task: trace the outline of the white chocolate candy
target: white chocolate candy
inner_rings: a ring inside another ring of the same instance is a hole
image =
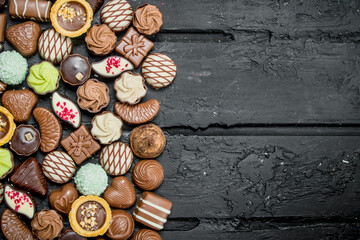
[[[99,76],[108,78],[112,77],[116,77],[118,76],[125,71],[131,70],[135,69],[134,68],[133,64],[126,59],[121,57],[115,56],[110,56],[112,57],[108,57],[103,60],[92,64],[92,68]]]
[[[44,31],[40,37],[38,43],[38,51],[40,55],[43,59],[51,62],[55,64],[58,64],[70,54],[71,54],[73,45],[72,40],[68,37],[66,37],[55,31],[55,29],[49,29],[45,31]]]
[[[103,113],[95,116],[92,121],[92,126],[91,133],[93,137],[99,140],[101,144],[109,144],[120,139],[120,138],[122,134],[122,128],[123,124],[122,120],[118,117],[117,117],[111,112],[103,112]]]
[[[101,22],[108,25],[111,29],[117,32],[120,31],[125,30],[131,24],[133,17],[133,10],[130,4],[125,0],[110,0],[110,1],[106,3],[101,11]]]
[[[52,96],[52,106],[53,110],[58,117],[63,120],[71,124],[73,127],[77,128],[80,126],[81,122],[81,113],[78,107],[73,101],[57,92],[54,92]]]
[[[9,208],[13,210],[14,212],[19,213],[24,215],[30,219],[32,219],[35,213],[36,209],[35,203],[33,201],[26,192],[19,191],[15,189],[9,185],[5,185],[5,192],[4,196],[5,202]]]
[[[144,81],[143,77],[139,74],[134,73],[130,72],[125,72],[115,81],[114,86],[114,88],[116,92],[116,96],[119,101],[124,102],[131,104],[135,104],[139,102],[141,98],[145,96],[147,92],[147,89],[144,83]]]

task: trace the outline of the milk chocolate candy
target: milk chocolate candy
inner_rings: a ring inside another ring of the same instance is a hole
[[[73,160],[69,155],[64,152],[58,151],[53,151],[45,156],[42,163],[42,169],[45,176],[52,181],[56,183],[62,184],[68,182],[73,176],[76,170],[76,166]]]
[[[44,153],[49,152],[55,150],[59,144],[61,139],[62,133],[62,127],[59,120],[58,119],[52,112],[47,109],[42,107],[38,107],[33,111],[33,115],[35,119],[38,123],[40,128],[41,136],[41,142],[40,147],[41,151],[46,152]]]
[[[90,5],[94,13],[99,9],[100,9],[103,4],[105,0],[86,0]]]
[[[104,199],[108,202],[111,207],[125,209],[130,207],[134,205],[136,201],[136,194],[135,189],[133,185],[129,179],[123,176],[121,176],[113,179],[110,186],[108,187],[104,193]]]
[[[3,95],[2,96],[2,102],[3,106],[7,108],[11,113],[14,117],[14,121],[17,122],[25,122],[29,120],[31,116],[31,113],[38,101],[38,98],[36,94],[31,91],[27,89],[22,89],[20,90],[11,90],[5,91]]]
[[[28,21],[23,23],[11,26],[6,30],[6,38],[9,43],[22,55],[25,57],[29,57],[35,54],[37,50],[38,40],[41,34],[41,30],[40,25],[32,21]]]
[[[33,235],[30,229],[25,223],[20,220],[16,213],[15,213],[9,209],[5,209],[1,217],[1,228],[2,232],[6,238],[6,239],[11,240],[33,240],[37,239]]]
[[[162,230],[167,220],[168,215],[171,213],[172,203],[168,200],[162,197],[151,192],[143,192],[139,201],[138,202],[133,214],[135,221],[139,222],[153,229],[158,230]]]
[[[87,238],[85,237],[83,237],[79,235],[71,229],[66,229],[59,237],[58,239],[61,240],[87,240]]]
[[[63,185],[60,189],[56,189],[51,192],[49,196],[49,202],[52,208],[53,208],[57,211],[63,214],[67,214],[70,212],[72,203],[79,197],[79,195],[76,189],[74,184],[70,183]]]
[[[18,155],[23,156],[29,156],[37,151],[40,145],[41,140],[39,131],[36,129],[31,125],[26,125],[22,124],[17,127],[11,140],[10,148]]]
[[[133,236],[131,240],[162,240],[160,234],[153,230],[147,229],[140,229],[140,230],[136,232]]]
[[[42,0],[9,0],[9,13],[12,18],[23,19],[27,19],[44,22],[49,22],[50,20],[50,12],[52,4],[50,1]]]
[[[133,18],[133,11],[132,7],[127,0],[109,0],[104,6],[101,11],[101,22],[108,25],[110,28],[116,32],[122,31],[124,30],[130,25]]]
[[[38,162],[36,158],[32,157],[24,162],[16,166],[13,173],[10,178],[10,181],[21,188],[41,195],[43,196],[47,194],[48,186],[44,175],[41,169],[40,163]]]
[[[5,191],[4,198],[6,205],[12,210],[17,213],[22,214],[27,217],[27,218],[32,219],[36,211],[36,203],[32,196],[28,193],[16,188],[13,186],[9,184],[8,183],[5,187]]]
[[[160,108],[160,102],[155,99],[151,99],[146,102],[137,104],[136,105],[132,105],[125,103],[121,103],[119,102],[115,103],[115,112],[120,116],[123,121],[129,124],[135,125],[139,124],[143,124],[151,121],[158,115]]]
[[[4,187],[3,183],[0,182],[0,202],[1,204],[4,198]]]
[[[7,20],[6,14],[0,14],[0,43],[3,43],[4,41],[5,32]]]
[[[116,142],[107,146],[102,149],[99,157],[101,165],[108,174],[114,176],[123,175],[130,169],[133,159],[133,153],[130,147],[126,144],[122,142]]]
[[[149,190],[147,191],[153,190],[159,187],[163,181],[164,177],[164,172],[163,168],[161,164],[155,160],[140,160],[135,166],[133,172],[133,180],[136,186],[144,190]]]
[[[110,239],[115,240],[121,240],[128,239],[132,234],[134,230],[135,223],[132,217],[128,212],[124,210],[120,210],[116,209],[117,210],[112,210],[112,220],[108,230],[107,230],[106,234]]]

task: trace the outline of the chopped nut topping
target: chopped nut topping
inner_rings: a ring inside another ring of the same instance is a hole
[[[79,223],[84,229],[89,230],[93,230],[93,227],[97,225],[98,223],[96,222],[97,218],[95,217],[96,211],[97,206],[94,204],[90,204],[86,207],[82,206],[81,209],[85,209],[80,212],[80,213],[84,218],[82,219],[84,220]]]
[[[25,134],[25,139],[29,142],[34,139],[34,136],[29,132]]]

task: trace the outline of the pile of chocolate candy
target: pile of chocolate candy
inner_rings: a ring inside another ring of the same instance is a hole
[[[7,206],[1,217],[1,229],[7,239],[83,239],[94,237],[114,239],[162,239],[155,230],[162,230],[172,207],[172,202],[151,192],[160,186],[164,178],[163,166],[155,158],[162,154],[166,145],[166,139],[162,129],[151,122],[160,111],[160,103],[155,99],[141,102],[148,90],[146,83],[155,89],[166,87],[175,79],[177,69],[175,64],[167,55],[160,53],[149,53],[155,44],[144,36],[153,35],[159,31],[163,23],[163,15],[157,7],[149,4],[140,5],[135,12],[127,0],[110,0],[103,6],[105,0],[58,0],[54,3],[44,0],[9,0],[8,5],[9,16],[27,21],[6,28],[6,14],[0,14],[0,91],[1,96],[0,117],[0,153],[0,178],[9,181],[5,184],[0,183],[0,202],[4,200]],[[90,63],[87,57],[72,53],[72,39],[85,35],[84,42],[92,55],[104,57],[102,61]],[[48,198],[51,209],[37,210],[37,204],[31,194],[46,197],[48,192],[48,180],[63,186],[50,192]],[[56,91],[61,80],[67,85],[76,86],[77,102]],[[109,87],[101,79],[111,79],[118,101],[114,106],[114,112],[102,110],[110,104]],[[132,180],[137,187],[144,191],[138,200],[133,183],[124,176],[132,166],[134,155],[140,159],[133,169]],[[137,126],[131,131],[128,144],[120,141],[124,123]],[[82,124],[82,110],[94,114],[90,130]],[[37,106],[39,95],[48,95],[52,110]],[[44,61],[28,67],[27,57],[33,56],[37,51]],[[92,25],[93,14],[101,8],[101,25]],[[69,124],[74,130],[69,136],[63,137],[62,123]],[[8,86],[17,86],[26,80],[30,89],[6,90]],[[53,27],[42,32],[40,25],[34,21],[51,22]],[[85,162],[100,150],[99,164]],[[16,51],[2,51],[5,39]],[[14,157],[25,156],[27,160],[15,166]],[[39,129],[26,123],[32,116],[38,124]],[[127,31],[118,44],[115,32]],[[43,160],[33,157],[39,150],[46,154]],[[21,220],[21,214],[31,220],[31,227]],[[64,229],[63,219],[68,218],[71,228]],[[135,221],[141,223],[140,230],[134,233]],[[141,66],[141,74],[131,72]],[[0,0],[0,11],[4,6],[6,1]],[[126,210],[135,205],[132,215]],[[112,175],[110,186],[107,178]],[[118,55],[112,55],[114,48]],[[92,71],[96,78],[91,78]],[[64,150],[58,149],[60,144]]]

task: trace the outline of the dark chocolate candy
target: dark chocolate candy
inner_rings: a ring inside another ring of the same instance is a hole
[[[50,20],[50,12],[52,5],[51,1],[41,0],[9,0],[9,13],[12,18],[24,19],[28,19],[45,22],[49,22]]]
[[[1,11],[4,6],[6,2],[6,0],[0,0],[0,9]]]
[[[60,67],[60,73],[64,81],[65,82],[73,86],[82,84],[87,80],[89,79],[91,72],[91,66],[89,62],[88,63],[88,58],[82,56],[78,54],[72,54],[74,55],[69,55],[66,59],[61,62]]]
[[[59,237],[58,239],[61,240],[87,240],[87,238],[85,237],[83,237],[79,235],[71,229],[66,229]]]
[[[6,14],[0,14],[0,43],[3,43],[4,41],[5,32],[7,20]],[[1,3],[1,0],[0,1]]]
[[[94,13],[99,9],[100,9],[103,4],[105,0],[86,0],[90,5]]]
[[[81,4],[77,2],[75,2],[69,1],[71,2],[64,3],[59,10],[57,16],[57,20],[60,26],[64,29],[68,31],[76,31],[80,29],[84,26],[87,19],[86,18],[86,11],[85,7]],[[75,12],[75,16],[71,15],[73,14],[68,14],[71,12]]]
[[[141,62],[148,53],[153,47],[154,43],[146,38],[138,32],[132,27],[131,27],[119,43],[116,48],[116,51],[121,54],[129,60],[137,67],[139,66]]]
[[[61,141],[61,145],[65,148],[69,155],[72,157],[76,164],[80,164],[87,159],[92,155],[99,150],[101,146],[94,140],[92,136],[83,124],[79,129],[72,133],[66,138]]]
[[[36,158],[32,157],[24,162],[16,166],[13,173],[10,178],[10,181],[21,188],[32,192],[37,193],[43,196],[47,194],[48,186],[44,175],[41,169],[40,163],[38,162]]]
[[[31,125],[26,125],[22,124],[17,127],[11,140],[11,143],[10,148],[17,154],[21,156],[29,156],[37,151],[40,145],[41,140],[39,131],[36,129]]]

